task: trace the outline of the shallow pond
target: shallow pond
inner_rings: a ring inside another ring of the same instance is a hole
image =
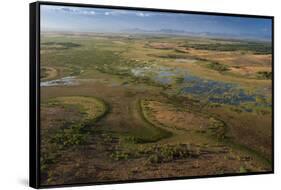
[[[236,84],[220,82],[219,81],[207,80],[194,76],[185,76],[184,81],[189,85],[185,87],[182,89],[182,93],[187,93],[192,94],[199,97],[207,98],[209,102],[216,103],[226,104],[237,105],[241,104],[241,103],[256,102],[256,98],[258,95],[254,93],[248,93],[238,85]]]
[[[256,102],[257,97],[261,98],[265,98],[264,93],[260,93],[257,89],[255,92],[248,92],[237,84],[217,81],[213,80],[204,79],[198,76],[194,76],[187,71],[186,70],[176,69],[161,66],[162,67],[145,67],[135,68],[131,70],[134,76],[138,76],[140,77],[145,76],[150,78],[157,82],[165,85],[170,84],[175,84],[178,86],[174,88],[181,88],[181,94],[189,94],[198,99],[203,100],[207,100],[208,102],[215,103],[235,105],[239,105],[245,103],[254,103],[257,105],[261,104]],[[175,80],[180,77],[184,79],[180,84],[176,84]],[[262,107],[263,105],[269,106],[270,105],[262,102]]]
[[[40,85],[42,87],[57,86],[64,86],[77,85],[78,83],[75,77],[73,76],[67,76],[69,77],[64,77],[60,79],[53,80],[41,82]]]

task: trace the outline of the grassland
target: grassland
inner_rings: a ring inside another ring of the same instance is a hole
[[[134,35],[79,34],[43,33],[41,43],[41,145],[41,184],[61,184],[173,177],[271,171],[272,151],[272,90],[271,45],[264,42],[251,42],[190,37]]]

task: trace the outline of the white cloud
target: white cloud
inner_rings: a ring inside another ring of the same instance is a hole
[[[121,15],[129,15],[141,17],[146,17],[158,15],[164,15],[161,13],[153,12],[137,11],[119,10],[111,10],[109,9],[104,12],[104,11],[96,9],[97,10],[92,10],[89,8],[80,8],[64,6],[49,6],[45,5],[42,7],[46,10],[50,10],[53,11],[69,13],[69,14],[86,15],[92,16],[95,15],[116,16]]]
[[[83,11],[82,14],[89,15],[95,15],[97,13],[94,11]]]
[[[85,15],[94,15],[96,14],[95,11],[81,8],[61,8],[62,11],[67,12],[72,14]]]
[[[156,13],[149,13],[132,11],[118,10],[112,10],[114,11],[110,11],[104,12],[104,15],[108,16],[109,15],[115,16],[120,15],[135,15],[141,17],[146,17],[158,14]]]
[[[107,16],[110,15],[114,15],[112,16],[119,15],[130,14],[130,12],[122,10],[115,10],[111,11],[108,11],[103,14]]]
[[[84,15],[96,15],[96,12],[95,11],[83,8],[66,7],[50,6],[43,6],[43,9],[52,11],[63,12],[71,14]]]
[[[136,15],[142,17],[147,17],[152,15],[148,13],[138,12],[137,11]]]

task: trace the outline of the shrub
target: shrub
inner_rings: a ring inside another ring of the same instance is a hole
[[[260,71],[258,72],[257,73],[257,77],[261,79],[272,79],[272,72],[264,71]]]
[[[129,157],[129,153],[121,151],[115,151],[117,152],[113,152],[111,155],[111,159],[112,158],[117,161],[122,160],[127,160]]]
[[[227,65],[221,64],[217,62],[212,62],[208,64],[207,67],[214,70],[221,72],[228,71],[229,69],[229,67]]]
[[[241,173],[246,173],[248,171],[242,166],[240,166],[239,171]]]
[[[150,155],[148,158],[148,162],[151,163],[160,163],[161,161],[160,157],[157,155]]]
[[[180,84],[184,82],[184,78],[183,77],[179,77],[175,79],[176,83]]]
[[[84,126],[85,127],[83,123],[66,123],[63,128],[59,131],[57,133],[51,140],[51,142],[58,144],[60,148],[64,148],[75,145],[80,145],[84,143],[86,141],[87,135],[86,131],[84,130]]]
[[[179,159],[192,158],[198,158],[196,157],[200,156],[200,149],[197,147],[190,148],[192,147],[188,144],[179,144],[177,145],[169,145],[157,146],[153,147],[151,152],[154,152],[154,154],[150,155],[148,158],[148,162],[153,163],[159,163],[168,162]]]

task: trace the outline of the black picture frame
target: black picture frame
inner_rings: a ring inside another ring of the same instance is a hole
[[[30,123],[29,130],[29,187],[38,188],[62,187],[106,184],[113,184],[157,181],[186,179],[203,178],[219,177],[252,175],[265,174],[274,174],[274,17],[272,16],[237,14],[228,13],[208,12],[177,10],[160,9],[152,8],[128,7],[120,6],[98,5],[74,3],[51,2],[39,1],[38,2],[30,3],[30,16],[29,20],[30,40],[30,80],[29,85],[30,89],[29,104],[29,119]],[[272,99],[272,171],[262,172],[237,173],[229,174],[212,175],[202,176],[175,177],[151,179],[131,180],[104,182],[83,183],[67,184],[54,185],[42,186],[40,183],[40,5],[67,6],[95,8],[120,9],[126,10],[149,11],[171,13],[182,13],[206,15],[227,16],[251,18],[262,18],[271,19],[272,23]]]

